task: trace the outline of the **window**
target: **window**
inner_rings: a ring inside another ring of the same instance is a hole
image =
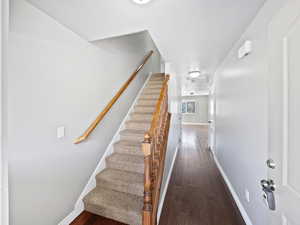
[[[181,108],[182,113],[186,114],[189,113],[195,113],[196,111],[195,101],[186,101],[188,102],[183,102],[182,105],[182,110]]]

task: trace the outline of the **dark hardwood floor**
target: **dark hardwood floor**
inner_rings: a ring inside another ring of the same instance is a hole
[[[207,148],[207,126],[185,126],[183,128],[182,146],[179,150],[165,200],[161,216],[159,225],[246,225],[240,215],[238,210],[215,164],[211,153]],[[88,212],[84,212],[70,225],[124,225],[124,224],[95,215]]]
[[[182,146],[178,153],[165,200],[161,216],[159,225],[243,225],[245,224],[239,213],[235,204],[214,162],[212,154],[207,147],[208,131],[207,126],[188,126],[183,126]]]
[[[90,213],[86,211],[85,211],[79,215],[70,225],[125,225],[127,224],[120,223],[113,220],[108,219],[94,214]]]

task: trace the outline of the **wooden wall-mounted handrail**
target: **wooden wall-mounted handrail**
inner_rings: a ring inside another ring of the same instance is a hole
[[[109,111],[122,94],[127,88],[132,81],[136,77],[139,72],[144,66],[147,62],[154,52],[151,50],[145,57],[143,61],[132,74],[128,80],[125,83],[119,90],[116,94],[106,106],[104,109],[97,117],[83,134],[74,141],[75,145],[76,144],[80,143],[88,138],[88,137],[93,131],[105,116]]]

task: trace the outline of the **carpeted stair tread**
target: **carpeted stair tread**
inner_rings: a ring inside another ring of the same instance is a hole
[[[114,152],[116,152],[122,154],[128,154],[139,155],[143,156],[143,153],[141,148],[142,144],[142,142],[134,141],[129,141],[121,140],[115,143],[114,144]]]
[[[145,89],[144,91],[143,89],[141,96],[146,95],[152,95],[159,96],[161,91],[161,89]]]
[[[142,100],[142,99],[145,100],[147,99],[158,100],[159,96],[159,94],[147,93],[143,93],[139,99]]]
[[[113,169],[106,169],[96,175],[97,186],[118,191],[125,193],[132,194],[140,196],[143,196],[144,186],[144,176],[143,174],[125,171]]]
[[[135,112],[130,114],[130,119],[136,119],[141,120],[139,119],[144,120],[142,119],[149,121],[147,120],[152,120],[153,113],[149,112],[151,113],[139,112]]]
[[[148,85],[162,85],[163,84],[163,80],[159,81],[161,80],[149,80],[148,83]]]
[[[132,195],[116,191],[110,190],[103,188],[97,187],[91,191],[84,199],[85,207],[87,211],[118,221],[128,224],[136,225],[140,225],[142,222],[142,216],[143,198],[135,195]]]
[[[145,90],[156,90],[160,91],[162,87],[162,83],[161,85],[154,84],[156,85],[149,85],[145,87]]]
[[[155,108],[157,102],[155,101],[156,102],[152,101],[154,102],[150,101],[152,102],[148,101],[150,102],[138,102],[135,106],[141,107],[145,106],[146,107],[150,107]]]
[[[151,126],[151,121],[142,121],[130,120],[128,121],[127,121],[125,125],[127,127],[125,128],[131,129],[135,129],[144,130],[145,132],[149,130]]]
[[[151,123],[151,119],[145,120],[131,119],[126,122],[137,123],[144,123],[148,124]]]
[[[151,121],[147,121],[135,120],[128,120],[125,124],[126,128],[131,129],[133,129],[144,130],[145,132],[150,129],[151,123]]]
[[[155,107],[153,106],[141,106],[137,105],[134,107],[134,111],[137,112],[152,112],[152,114],[155,110]]]
[[[154,93],[151,91],[156,91],[152,89],[147,89],[149,90],[144,90],[141,95],[139,99],[142,99],[146,97],[152,96],[152,98],[158,98],[160,95],[160,91],[158,91]]]
[[[143,165],[144,163],[144,157],[142,156],[136,156],[125,154],[114,153],[107,157],[108,161],[124,163],[136,164]]]
[[[120,130],[120,134],[121,140],[126,140],[143,141],[144,139],[145,131],[143,130],[127,129],[125,129],[121,131]]]
[[[117,145],[115,144],[120,144],[120,145],[132,148],[141,147],[142,142],[136,141],[125,141],[119,140],[121,141],[118,141],[114,144]]]
[[[135,111],[131,113],[131,115],[136,114],[146,116],[151,116],[154,114],[150,112],[135,112]]]
[[[153,76],[148,80],[152,81],[156,80],[157,82],[157,80],[162,81],[164,80],[164,76],[155,76],[151,75]]]
[[[137,103],[137,105],[151,105],[156,106],[156,105],[158,101],[157,100],[149,99],[143,100],[139,99]]]
[[[107,157],[106,160],[107,167],[110,168],[114,169],[123,170],[131,172],[144,173],[144,159],[143,155],[131,155],[127,154],[113,153],[113,154]]]

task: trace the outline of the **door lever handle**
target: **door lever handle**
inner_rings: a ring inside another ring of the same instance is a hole
[[[271,180],[261,180],[261,183],[262,189],[264,193],[263,197],[264,197],[270,210],[272,210],[272,211],[276,210],[276,206],[274,192],[276,189],[276,187],[274,181],[270,179]]]

